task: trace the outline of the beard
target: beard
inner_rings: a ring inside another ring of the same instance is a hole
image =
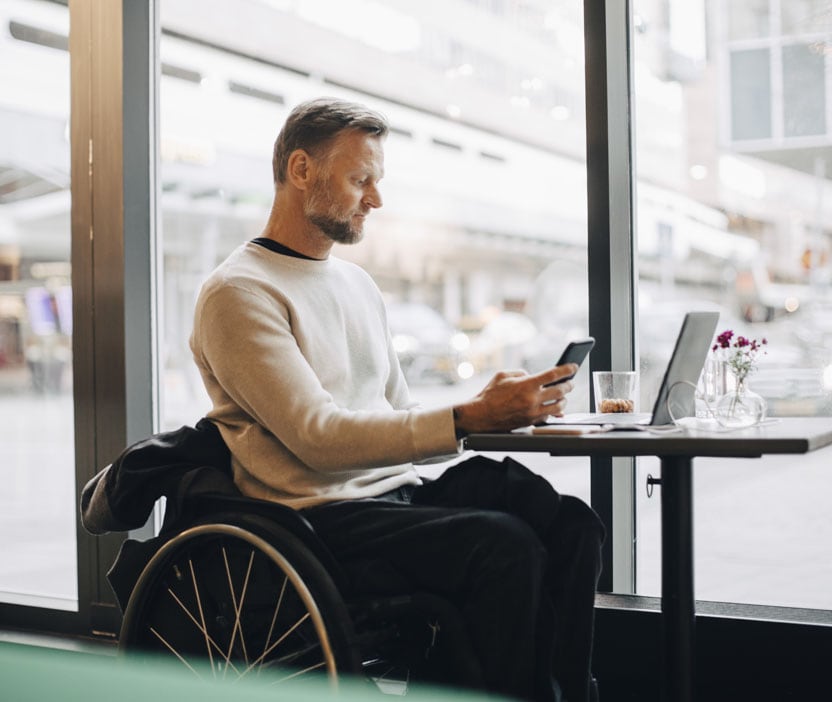
[[[313,224],[328,238],[336,243],[347,244],[355,244],[362,240],[363,236],[363,227],[356,226],[351,222],[351,218],[347,219],[338,219],[322,214],[309,214],[308,219]]]
[[[319,229],[325,236],[336,243],[347,244],[356,244],[363,238],[363,218],[356,224],[353,218],[356,213],[345,211],[332,197],[329,190],[328,179],[314,183],[304,207],[304,212],[309,222]]]

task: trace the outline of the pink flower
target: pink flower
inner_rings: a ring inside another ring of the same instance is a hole
[[[731,340],[733,336],[733,330],[724,330],[717,338],[717,342],[712,348],[713,351],[715,351],[719,348],[729,348],[731,344]]]
[[[711,349],[715,352],[721,349],[733,349],[725,360],[739,382],[743,382],[746,377],[755,367],[756,355],[768,341],[764,338],[760,341],[739,335],[734,340],[734,331],[726,330],[717,336],[716,342]]]

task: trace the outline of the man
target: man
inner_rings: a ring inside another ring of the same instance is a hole
[[[577,370],[572,364],[531,375],[518,371],[499,372],[475,398],[452,407],[422,410],[412,402],[390,338],[381,294],[365,271],[330,254],[335,243],[354,244],[361,240],[366,217],[383,203],[378,187],[384,173],[383,146],[388,127],[383,117],[357,104],[320,98],[294,108],[275,142],[273,165],[276,195],[263,235],[239,247],[206,281],[197,302],[191,348],[214,406],[210,414],[230,449],[235,482],[244,495],[281,502],[302,511],[347,570],[362,576],[362,587],[373,594],[418,589],[440,593],[455,603],[464,617],[489,690],[531,700],[555,700],[586,701],[589,696],[593,609],[603,529],[595,513],[576,498],[558,495],[544,479],[509,459],[500,463],[479,456],[450,467],[438,480],[423,484],[412,463],[459,452],[459,439],[469,432],[512,430],[562,413],[571,384],[566,378]]]

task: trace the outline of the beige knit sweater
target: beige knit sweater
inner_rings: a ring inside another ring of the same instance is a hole
[[[451,408],[421,410],[412,401],[390,340],[383,301],[376,285],[361,268],[331,256],[322,262],[283,255],[249,242],[237,249],[204,283],[197,302],[190,347],[214,407],[208,415],[216,423],[231,451],[235,482],[245,495],[278,501],[299,509],[328,501],[376,496],[401,485],[420,483],[412,462],[458,452]]]

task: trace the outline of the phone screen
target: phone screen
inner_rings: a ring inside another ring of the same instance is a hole
[[[587,338],[570,342],[564,350],[557,362],[556,365],[563,365],[569,363],[574,363],[580,366],[588,355],[595,343],[594,337],[587,337]],[[569,380],[575,376],[569,376],[560,379],[550,384],[555,384]]]

